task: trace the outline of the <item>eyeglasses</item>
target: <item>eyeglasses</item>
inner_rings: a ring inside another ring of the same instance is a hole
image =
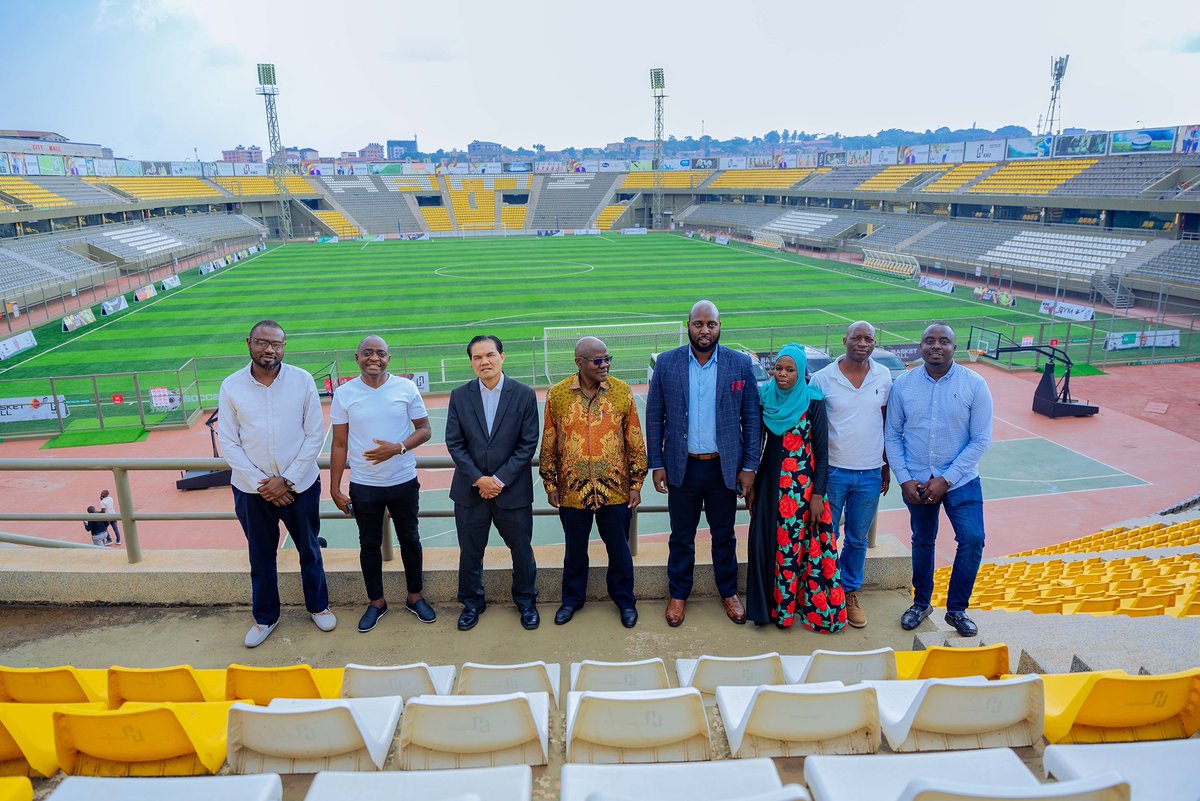
[[[358,352],[362,358],[371,358],[376,356],[382,359],[387,359],[390,353],[386,350],[363,349]]]
[[[611,364],[612,360],[612,355],[605,355],[607,356],[593,358],[589,360],[594,366],[598,367]]]
[[[274,341],[257,338],[253,338],[252,344],[259,349],[265,349],[269,347],[275,350],[282,350],[285,346],[285,341]]]

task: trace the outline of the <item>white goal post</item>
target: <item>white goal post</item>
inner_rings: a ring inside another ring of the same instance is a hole
[[[577,372],[574,360],[574,349],[578,340],[586,336],[596,336],[605,343],[613,359],[610,369],[611,374],[629,383],[645,382],[650,354],[674,348],[685,343],[686,324],[681,320],[663,322],[636,322],[616,324],[545,327],[543,335],[544,351],[544,371],[547,381],[553,384]]]

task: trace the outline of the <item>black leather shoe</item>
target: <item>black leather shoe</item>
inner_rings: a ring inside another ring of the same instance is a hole
[[[431,606],[424,598],[420,598],[414,603],[406,602],[405,606],[407,610],[411,612],[423,623],[433,623],[436,619],[436,613]]]
[[[477,625],[479,618],[484,609],[464,608],[458,620],[458,629],[461,631],[469,631]]]
[[[575,608],[563,604],[557,611],[554,617],[554,623],[557,625],[563,625],[571,621],[576,610]],[[524,614],[522,617],[524,623]]]
[[[622,625],[626,628],[632,628],[637,624],[638,618],[637,610],[633,608],[620,610],[620,617]]]
[[[963,637],[975,637],[978,633],[978,629],[975,623],[967,616],[965,612],[947,612],[944,619],[950,625]]]
[[[367,607],[358,624],[358,631],[361,633],[366,633],[372,630],[377,624],[380,618],[387,613],[388,609],[386,604],[382,607],[377,607],[372,604]]]
[[[534,630],[538,628],[540,624],[540,617],[536,607],[531,607],[520,611],[521,624],[524,629],[529,630]]]
[[[900,619],[900,623],[902,628],[907,631],[915,629],[924,620],[929,617],[932,611],[932,607],[913,604],[910,608],[903,613]]]

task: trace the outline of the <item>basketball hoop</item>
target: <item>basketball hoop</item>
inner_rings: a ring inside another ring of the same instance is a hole
[[[985,351],[978,349],[968,349],[967,353],[968,353],[969,360],[971,363],[975,363],[979,361],[980,356],[984,355]]]

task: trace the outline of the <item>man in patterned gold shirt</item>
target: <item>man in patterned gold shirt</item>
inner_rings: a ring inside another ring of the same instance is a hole
[[[567,624],[586,599],[589,562],[588,541],[594,520],[608,553],[607,587],[625,628],[636,626],[637,616],[633,586],[633,568],[628,536],[633,511],[641,502],[641,488],[647,472],[646,447],[634,399],[627,383],[608,375],[611,359],[605,344],[595,337],[586,337],[578,341],[574,352],[578,373],[554,385],[547,396],[539,467],[550,505],[558,509],[565,536],[562,604],[555,616],[556,625]]]

